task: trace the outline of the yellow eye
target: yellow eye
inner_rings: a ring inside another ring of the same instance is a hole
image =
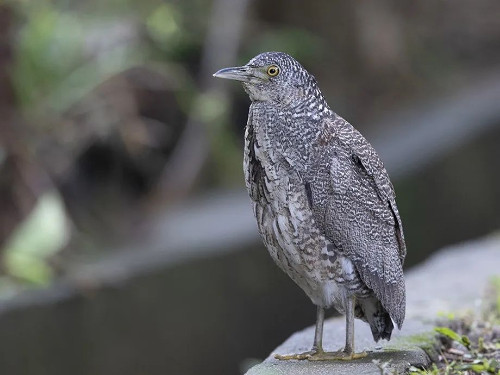
[[[279,75],[280,69],[277,65],[270,65],[267,70],[267,74],[272,77]]]

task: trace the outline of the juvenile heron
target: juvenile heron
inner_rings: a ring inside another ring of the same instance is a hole
[[[366,353],[356,353],[354,349],[354,317],[369,323],[374,340],[385,339],[389,340],[395,323],[400,330],[405,314],[405,286],[402,268],[406,250],[401,220],[396,204],[394,190],[383,164],[373,147],[353,126],[330,109],[317,84],[316,79],[289,55],[279,52],[267,52],[254,57],[244,66],[221,69],[213,76],[241,81],[251,100],[245,135],[244,168],[246,184],[263,241],[274,261],[297,284],[301,287],[317,307],[317,317],[313,349],[304,353],[275,356],[280,359],[307,359],[311,360],[352,359],[363,357]],[[346,341],[344,349],[336,352],[324,352],[322,345],[324,309],[332,307],[346,316]]]

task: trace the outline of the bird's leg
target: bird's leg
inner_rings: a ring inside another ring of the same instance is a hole
[[[347,299],[346,314],[346,341],[344,351],[347,354],[352,354],[354,351],[354,299],[355,298],[351,297]]]
[[[346,311],[346,343],[343,352],[346,356],[345,360],[346,359],[353,359],[362,358],[366,356],[366,352],[354,353],[354,321],[355,317],[354,313],[355,307],[355,297],[353,296],[348,298],[347,302]]]
[[[346,315],[346,343],[344,349],[336,352],[324,352],[323,350],[319,351],[315,354],[308,357],[306,359],[319,361],[324,360],[351,360],[366,357],[366,352],[356,353],[354,351],[354,313],[355,297],[351,297],[347,298],[345,311]]]
[[[297,354],[282,355],[276,354],[275,359],[286,360],[294,359],[299,360],[308,359],[312,356],[319,355],[323,353],[322,342],[323,331],[324,319],[324,308],[317,306],[317,315],[315,331],[314,341],[312,349],[309,351]]]
[[[322,341],[323,336],[324,316],[324,308],[317,306],[317,315],[315,331],[314,341],[312,349],[313,352],[323,352]]]

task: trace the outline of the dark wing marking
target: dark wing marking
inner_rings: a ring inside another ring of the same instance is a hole
[[[308,201],[309,207],[311,210],[313,207],[313,199],[311,185],[309,182],[305,182],[305,189]]]
[[[265,173],[260,161],[258,159],[255,154],[255,148],[259,146],[256,139],[254,129],[252,122],[252,117],[250,112],[247,124],[245,136],[245,145],[244,156],[246,168],[245,175],[246,185],[250,196],[253,201],[259,201],[262,199],[268,200],[268,196],[264,180],[265,176]]]

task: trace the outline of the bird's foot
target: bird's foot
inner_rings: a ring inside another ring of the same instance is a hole
[[[333,352],[319,352],[307,358],[308,360],[315,361],[341,360],[349,361],[352,360],[363,358],[367,356],[366,352],[355,353],[351,351],[340,350]]]
[[[317,354],[319,351],[314,349],[312,350],[301,353],[295,354],[289,354],[285,355],[275,354],[275,358],[279,360],[303,360],[308,359],[312,356]]]
[[[356,353],[349,351],[342,350],[333,352],[326,352],[322,350],[312,349],[312,350],[305,352],[297,354],[292,354],[284,355],[276,354],[274,358],[281,360],[304,360],[317,361],[340,360],[351,360],[363,358],[367,356],[367,352]]]

